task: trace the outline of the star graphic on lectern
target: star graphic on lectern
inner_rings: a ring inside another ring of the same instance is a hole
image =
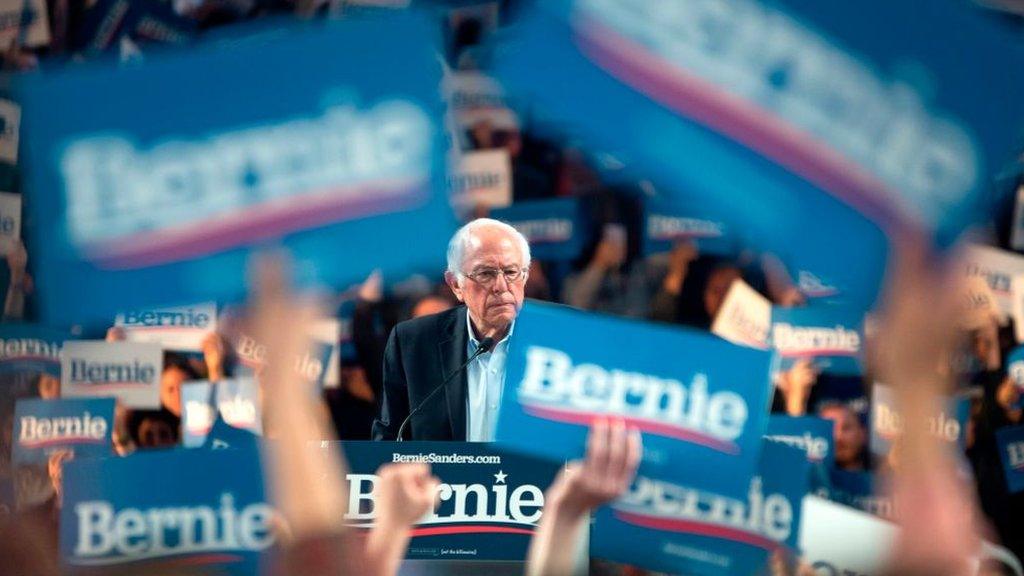
[[[496,485],[497,483],[504,484],[507,476],[508,475],[501,470],[499,470],[499,472],[495,474],[494,473],[495,480]]]

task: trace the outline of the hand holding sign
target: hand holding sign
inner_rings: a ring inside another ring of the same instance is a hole
[[[588,438],[586,459],[582,462],[574,462],[566,466],[546,493],[547,508],[530,546],[527,573],[531,575],[559,575],[572,573],[575,556],[574,545],[590,511],[615,499],[627,491],[636,474],[642,453],[641,436],[635,428],[627,429],[621,418],[610,425],[604,419],[595,421]]]

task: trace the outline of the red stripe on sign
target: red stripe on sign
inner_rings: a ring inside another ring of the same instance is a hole
[[[502,526],[480,525],[468,525],[464,526],[443,526],[415,528],[410,531],[410,535],[414,537],[459,534],[467,534],[500,533],[532,535],[533,531],[529,529]]]
[[[698,76],[686,72],[591,17],[581,16],[574,28],[579,49],[593,62],[611,75],[673,111],[692,120],[741,144],[845,202],[882,225],[902,224],[906,220],[892,204],[892,199],[899,197],[886,184],[824,142],[751,102],[735,95]]]
[[[342,186],[309,191],[303,194],[275,200],[227,214],[173,228],[137,234],[87,246],[89,260],[103,269],[133,269],[198,257],[235,247],[245,243],[273,238],[301,230],[392,211],[407,210],[422,204],[429,198],[426,184],[415,179],[400,179],[367,186]]]
[[[589,426],[596,420],[612,417],[621,417],[627,425],[631,425],[644,432],[660,436],[670,437],[691,443],[701,445],[717,451],[729,454],[739,454],[739,448],[735,443],[719,439],[709,435],[661,422],[641,418],[603,413],[591,413],[528,405],[524,405],[524,410],[535,417],[559,422]]]
[[[779,543],[766,537],[737,529],[687,520],[664,518],[616,510],[615,515],[622,521],[639,526],[657,530],[691,534],[728,540],[749,545],[768,550],[779,548]]]

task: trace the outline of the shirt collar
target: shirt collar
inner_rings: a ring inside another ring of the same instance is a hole
[[[471,351],[475,351],[479,346],[479,341],[475,336],[472,325],[472,320],[467,306],[466,316],[467,324],[468,340]],[[502,340],[495,344],[494,349],[506,343],[514,330],[515,320],[513,320],[506,335]]]

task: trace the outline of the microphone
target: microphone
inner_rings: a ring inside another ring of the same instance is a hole
[[[459,374],[471,363],[478,357],[483,354],[490,351],[496,343],[493,337],[485,337],[480,340],[477,350],[463,364],[445,378],[443,382],[430,392],[407,416],[400,425],[396,440],[400,442],[403,441],[402,434],[406,426],[417,412],[426,405],[428,401],[448,384],[455,376]]]

